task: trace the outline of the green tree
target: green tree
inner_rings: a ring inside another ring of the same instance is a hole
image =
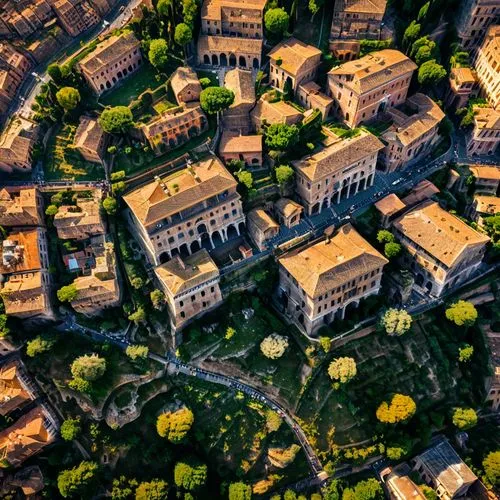
[[[229,500],[251,500],[252,496],[252,487],[242,482],[238,482],[230,484],[229,489]]]
[[[78,90],[72,87],[62,87],[56,94],[56,98],[60,106],[66,111],[70,111],[76,108],[79,103],[81,99],[80,94]]]
[[[253,178],[252,173],[246,170],[241,170],[235,174],[241,184],[245,186],[248,190],[252,188],[253,184]]]
[[[61,437],[66,441],[72,441],[77,438],[81,431],[81,422],[79,418],[73,419],[70,418],[65,420],[62,424],[60,429]]]
[[[384,314],[381,319],[381,324],[385,330],[389,335],[403,335],[411,329],[412,319],[411,315],[407,311],[403,309],[389,308]]]
[[[486,476],[491,483],[496,486],[500,485],[500,450],[498,451],[490,452],[484,459],[482,463]]]
[[[458,429],[463,430],[469,429],[473,427],[477,424],[478,417],[474,409],[470,408],[456,408],[453,413],[452,419],[453,423]]]
[[[48,66],[47,71],[48,74],[57,85],[60,85],[63,81],[64,80],[63,73],[61,68],[62,67],[55,63],[53,63]]]
[[[71,366],[71,372],[74,378],[80,378],[87,381],[92,382],[103,376],[106,370],[106,359],[99,357],[96,353],[91,355],[84,355],[79,357],[74,360]]]
[[[108,196],[103,200],[102,205],[104,210],[105,210],[107,214],[111,215],[115,215],[117,212],[117,207],[118,205],[116,199],[110,196]]]
[[[435,86],[445,77],[447,73],[443,66],[439,64],[434,60],[430,60],[423,63],[420,67],[418,71],[418,81],[421,85],[428,86]]]
[[[459,348],[459,361],[462,362],[466,362],[470,360],[474,352],[474,347],[469,344],[464,344],[463,346]]]
[[[294,176],[294,172],[292,168],[290,166],[284,165],[280,165],[282,166],[278,166],[275,170],[276,179],[279,185],[281,186],[285,186],[292,182]]]
[[[390,231],[386,230],[379,230],[377,234],[377,241],[380,243],[391,243],[395,241],[395,237]]]
[[[99,469],[97,462],[83,461],[77,467],[60,472],[57,479],[57,483],[60,494],[65,498],[85,498],[93,496],[93,494],[97,485],[97,477]]]
[[[118,478],[114,479],[112,484],[111,499],[114,500],[130,500],[134,498],[136,489],[138,485],[137,479],[133,478],[130,479],[123,475]]]
[[[340,500],[339,485],[339,484],[338,480],[332,480],[324,487],[323,487],[321,491],[323,499],[324,500]]]
[[[461,300],[451,305],[445,312],[446,318],[454,323],[458,326],[472,326],[475,322],[478,316],[477,310],[473,304],[468,301]]]
[[[282,8],[269,8],[265,14],[264,20],[265,24],[266,30],[273,35],[281,37],[287,31],[289,23],[289,16],[286,11]]]
[[[264,338],[260,344],[260,349],[263,355],[268,358],[273,360],[279,358],[283,355],[287,348],[289,344],[288,337],[274,333]]]
[[[37,336],[31,340],[27,342],[26,350],[26,354],[30,357],[35,357],[41,354],[48,352],[52,349],[56,342],[56,337],[52,335],[42,334]]]
[[[166,500],[168,496],[168,483],[162,480],[158,479],[154,479],[148,482],[143,482],[139,484],[136,491],[135,500]]]
[[[167,412],[160,414],[158,417],[156,425],[158,434],[162,437],[175,444],[182,442],[194,423],[194,416],[191,410],[186,407],[182,407],[175,411]]]
[[[269,126],[265,131],[265,143],[268,148],[272,150],[285,151],[297,144],[299,140],[299,130],[297,126],[278,123]]]
[[[56,205],[52,204],[48,205],[45,211],[45,214],[49,216],[55,216],[58,212],[58,208]]]
[[[420,34],[421,26],[414,19],[406,29],[404,33],[403,40],[403,46],[406,52],[407,52],[410,46],[416,41]]]
[[[323,336],[321,336],[319,340],[320,345],[325,353],[327,353],[330,351],[331,347],[331,338]]]
[[[175,31],[174,39],[177,44],[184,48],[187,44],[191,42],[193,38],[193,35],[191,27],[184,23],[181,23],[176,26]]]
[[[202,89],[204,89],[210,86],[211,86],[211,82],[210,78],[206,77],[201,77],[203,78],[199,78],[200,86],[201,84]]]
[[[207,466],[196,459],[189,460],[184,460],[176,464],[174,470],[174,481],[177,486],[188,491],[194,491],[205,485],[207,478]]]
[[[308,3],[308,8],[311,13],[313,17],[322,8],[324,4],[324,0],[309,0]]]
[[[149,347],[144,345],[140,345],[138,344],[136,345],[131,345],[127,346],[126,350],[126,354],[130,359],[134,361],[139,359],[140,360],[144,360],[148,358],[149,351]]]
[[[134,276],[130,281],[131,284],[133,288],[137,290],[141,289],[144,285],[144,281],[141,277],[137,276]]]
[[[192,29],[193,29],[198,10],[198,6],[196,0],[183,0],[182,4],[183,8],[183,18],[185,23]]]
[[[226,330],[225,337],[226,340],[229,340],[236,334],[236,330],[232,327],[228,327]]]
[[[64,286],[60,288],[57,292],[57,296],[60,302],[71,302],[75,300],[78,296],[78,291],[75,284],[70,284],[70,285]]]
[[[133,116],[129,106],[114,106],[116,107],[107,108],[102,112],[98,120],[99,124],[105,132],[114,134],[125,133],[133,126]]]
[[[348,488],[344,489],[343,493],[342,500],[381,500],[385,498],[383,490],[379,482],[375,478],[371,478],[364,481],[358,482],[354,488]]]
[[[269,432],[273,432],[277,431],[280,427],[282,423],[282,420],[279,414],[274,411],[270,409],[269,408],[266,412],[266,427],[268,431]]]
[[[401,253],[402,249],[401,245],[399,243],[393,242],[391,243],[386,243],[384,246],[384,254],[388,259],[392,259],[396,257]]]
[[[436,492],[430,487],[424,484],[423,485],[419,485],[419,487],[427,500],[438,500],[439,498]]]
[[[161,290],[157,289],[155,289],[150,293],[150,297],[152,304],[154,308],[160,310],[163,306],[165,302],[165,295]]]
[[[330,378],[343,384],[348,382],[356,376],[357,372],[357,368],[356,363],[354,359],[350,357],[342,357],[334,359],[329,365],[328,372]]]
[[[134,323],[139,324],[145,321],[146,317],[146,313],[143,307],[139,306],[135,312],[131,313],[128,317],[129,321],[133,321]]]
[[[200,97],[200,103],[203,110],[209,114],[218,114],[233,104],[234,100],[234,93],[230,90],[224,87],[220,87],[212,86],[213,87],[208,87],[201,92]]]
[[[423,20],[426,16],[429,9],[430,3],[428,0],[421,8],[420,8],[417,19],[419,21]]]
[[[150,42],[148,54],[148,58],[150,62],[156,69],[161,70],[165,68],[168,62],[169,56],[168,45],[166,40],[162,39],[155,39]]]
[[[413,399],[409,396],[401,394],[395,394],[389,403],[385,401],[379,406],[376,412],[377,419],[381,422],[386,423],[395,423],[407,421],[416,413],[416,405]]]
[[[91,391],[92,387],[91,383],[88,381],[81,378],[76,377],[74,378],[68,382],[68,386],[72,389],[78,392],[84,393],[88,393]]]

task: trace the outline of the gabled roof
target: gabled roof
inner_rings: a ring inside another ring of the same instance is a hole
[[[185,88],[190,85],[195,85],[201,92],[201,85],[197,76],[194,70],[190,67],[185,66],[181,66],[172,74],[170,82],[174,95],[176,96]]]
[[[500,180],[500,166],[476,165],[468,167],[474,177],[479,179],[496,180]]]
[[[500,111],[496,110],[493,108],[487,107],[473,106],[474,119],[475,127],[479,129],[500,130]]]
[[[230,189],[236,189],[237,183],[235,179],[216,157],[211,157],[181,171],[164,178],[159,182],[155,180],[144,186],[124,196],[125,201],[136,217],[143,225],[147,226],[159,222],[169,216],[196,205],[207,199],[222,193]]]
[[[0,189],[0,225],[8,226],[25,225],[39,225],[37,188],[6,189],[5,187]]]
[[[276,211],[286,218],[290,216],[298,211],[303,212],[303,206],[294,201],[287,198],[280,198],[274,203],[274,207]]]
[[[297,280],[298,284],[311,298],[315,298],[353,279],[371,272],[387,264],[388,260],[366,241],[351,225],[347,224],[341,227],[335,235],[328,240],[324,240],[306,248],[293,251],[279,259],[279,263]]]
[[[263,11],[266,4],[267,0],[204,0],[201,10],[201,15],[202,19],[221,19],[221,7],[234,8],[237,13],[241,13],[241,9],[251,10],[252,9]]]
[[[257,153],[262,153],[263,147],[262,145],[263,141],[263,135],[236,135],[228,132],[224,132],[219,145],[219,151],[222,156],[225,153],[246,153],[250,152]]]
[[[378,201],[374,204],[377,210],[384,216],[389,216],[395,214],[406,206],[401,200],[398,196],[393,193],[391,193]]]
[[[261,208],[256,208],[247,213],[247,222],[255,225],[259,230],[263,232],[269,229],[279,229],[280,226],[276,222],[266,211]]]
[[[348,75],[352,76],[352,81],[341,80],[344,85],[359,94],[367,92],[381,85],[415,70],[417,66],[414,62],[401,52],[393,49],[386,49],[371,53],[359,59],[347,62],[331,70],[328,74],[334,76]]]
[[[338,9],[344,12],[356,13],[379,14],[384,14],[386,8],[387,0],[344,0],[342,7],[344,8]]]
[[[500,213],[500,197],[493,196],[475,195],[474,199],[476,202],[476,211],[481,214],[494,215]]]
[[[219,277],[219,270],[215,263],[205,249],[202,249],[190,256],[183,259],[177,255],[168,262],[155,268],[155,273],[174,297],[197,286],[215,278]]]
[[[218,53],[222,52],[226,53],[227,57],[232,53],[236,54],[241,53],[251,54],[256,56],[260,56],[262,51],[263,39],[258,39],[231,37],[209,35],[209,36],[201,35],[198,40],[198,52],[205,52],[205,51]]]
[[[85,116],[81,116],[78,128],[77,128],[74,139],[74,146],[78,148],[84,148],[99,154],[98,147],[105,133],[96,119]]]
[[[235,93],[235,98],[231,107],[235,107],[241,104],[253,104],[255,101],[255,86],[251,70],[248,70],[237,68],[229,70],[225,75],[224,80],[224,86]]]
[[[467,248],[485,244],[490,240],[487,236],[476,231],[455,216],[440,207],[437,202],[425,201],[400,217],[394,223],[394,227],[406,237],[422,248],[428,253],[448,267],[451,267]]]
[[[276,61],[281,60],[280,68],[293,75],[297,75],[301,70],[304,65],[312,59],[317,59],[319,63],[319,60],[322,52],[316,47],[305,43],[295,38],[290,38],[282,42],[273,48],[268,54],[272,62],[276,65]]]

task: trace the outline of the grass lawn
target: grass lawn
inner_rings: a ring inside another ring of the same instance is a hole
[[[54,131],[47,145],[44,161],[45,171],[45,178],[48,180],[94,180],[103,179],[105,176],[103,167],[99,164],[86,161],[77,150],[72,147],[73,140],[76,129],[75,125],[66,124]]]
[[[378,120],[366,125],[363,125],[363,127],[374,135],[378,137],[383,133],[391,126],[393,122],[391,121],[386,121]]]
[[[160,114],[165,112],[166,111],[175,107],[177,107],[177,104],[171,102],[165,98],[153,105],[153,108],[157,114]]]

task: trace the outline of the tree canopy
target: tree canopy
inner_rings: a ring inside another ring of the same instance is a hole
[[[381,500],[385,498],[383,490],[379,482],[375,478],[371,478],[366,480],[358,482],[354,488],[347,488],[343,490],[342,500]]]
[[[279,123],[269,125],[265,131],[265,143],[268,148],[272,150],[284,151],[297,144],[299,140],[299,128],[295,125],[290,125]]]
[[[57,292],[57,296],[60,302],[71,302],[75,300],[78,296],[78,291],[75,285],[73,284],[69,284],[71,285],[64,286],[60,288]]]
[[[117,202],[115,198],[110,196],[107,196],[102,202],[103,209],[110,215],[115,215],[117,211],[117,206],[118,206]]]
[[[460,300],[452,305],[445,311],[446,318],[454,323],[458,326],[472,326],[475,322],[478,316],[477,310],[471,302]]]
[[[273,359],[277,359],[281,357],[284,353],[288,345],[288,338],[280,335],[276,333],[273,333],[263,339],[260,345],[261,352],[268,358]]]
[[[403,46],[406,49],[411,46],[418,37],[420,33],[421,26],[414,19],[406,29],[404,33],[403,40]]]
[[[459,358],[458,358],[460,362],[466,362],[470,360],[473,355],[474,351],[474,347],[469,344],[465,344],[459,348]]]
[[[282,8],[270,8],[265,14],[264,20],[266,29],[269,32],[274,35],[281,36],[287,31],[289,23],[289,16],[287,12]]]
[[[61,437],[66,441],[71,441],[75,439],[80,434],[81,430],[81,422],[79,418],[73,419],[70,418],[65,420],[62,424],[60,429]]]
[[[401,394],[395,394],[389,403],[385,401],[377,408],[376,415],[378,420],[384,423],[396,423],[406,421],[414,415],[416,411],[416,405],[413,399],[409,396]]]
[[[56,94],[56,98],[60,106],[66,111],[70,111],[76,108],[79,103],[81,99],[80,94],[78,90],[72,87],[62,87]]]
[[[181,442],[185,437],[191,428],[194,422],[194,416],[191,410],[185,406],[175,411],[167,412],[159,414],[156,425],[158,434],[171,442],[176,444]]]
[[[77,466],[71,469],[65,470],[59,473],[57,483],[60,494],[65,498],[85,498],[89,496],[89,493],[93,492],[96,485],[98,472],[99,468],[97,463],[88,461],[83,461]]]
[[[461,430],[465,430],[474,427],[477,423],[478,418],[476,413],[474,409],[470,408],[456,408],[453,413],[452,419],[453,423],[457,428]]]
[[[500,485],[500,450],[491,452],[486,456],[482,462],[486,476],[490,482],[494,485]]]
[[[330,364],[328,368],[328,374],[332,379],[341,383],[347,383],[355,377],[357,373],[357,368],[356,363],[354,359],[350,357],[341,357],[333,360]]]
[[[140,359],[142,360],[147,359],[149,352],[149,347],[145,345],[141,345],[137,344],[135,345],[131,345],[127,346],[126,350],[126,354],[130,359],[134,361]]]
[[[380,243],[391,243],[395,241],[395,237],[390,231],[386,230],[379,230],[377,234],[377,241]]]
[[[174,479],[175,485],[188,491],[194,491],[205,485],[207,478],[207,466],[196,459],[192,459],[190,460],[186,460],[176,463],[174,470]]]
[[[165,297],[164,293],[160,290],[159,289],[155,289],[150,293],[150,297],[152,304],[155,309],[161,309],[165,301]]]
[[[56,342],[56,337],[52,335],[41,334],[37,336],[31,340],[27,342],[26,350],[26,354],[30,357],[36,357],[36,356],[50,351]]]
[[[204,89],[200,95],[200,103],[203,110],[209,114],[216,114],[228,108],[234,101],[234,93],[230,90],[224,87],[211,86]]]
[[[229,500],[251,500],[252,496],[252,490],[251,486],[246,484],[242,482],[238,482],[230,484],[229,489]]]
[[[106,370],[106,359],[99,357],[96,353],[91,355],[84,355],[75,359],[71,366],[71,372],[73,377],[82,379],[91,382],[96,380],[103,376]]]
[[[292,168],[290,166],[286,165],[279,165],[275,170],[276,180],[280,186],[284,186],[291,182],[292,181],[294,176],[294,172]]]
[[[178,45],[183,46],[189,43],[193,39],[193,35],[192,30],[186,23],[180,23],[176,26],[175,31],[174,40]]]
[[[129,130],[133,123],[133,116],[129,106],[115,106],[104,110],[101,114],[98,121],[103,130],[108,133],[123,133]]]
[[[136,490],[135,497],[136,500],[166,500],[168,497],[168,483],[162,480],[158,479],[154,479],[148,482],[144,482],[140,483]]]
[[[381,319],[381,323],[385,330],[389,335],[403,335],[411,329],[412,319],[411,315],[407,311],[403,309],[399,310],[394,308],[389,308],[384,314]]]
[[[418,71],[418,81],[421,85],[428,86],[432,86],[436,85],[445,77],[447,73],[444,67],[439,64],[434,60],[428,60],[421,65]]]
[[[150,62],[155,68],[160,70],[165,68],[165,67],[168,62],[169,56],[168,45],[165,39],[159,38],[161,39],[155,39],[150,42],[148,54],[148,58]]]
[[[402,248],[400,244],[396,242],[392,242],[390,243],[386,243],[384,246],[384,254],[388,259],[392,259],[398,256],[401,252]]]

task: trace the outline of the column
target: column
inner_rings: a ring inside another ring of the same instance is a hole
[[[236,229],[237,235],[240,236],[239,224],[236,224],[235,222],[234,226]]]
[[[339,191],[337,193],[337,197],[336,204],[339,204],[341,200],[341,194],[342,188],[340,187]]]
[[[209,238],[211,245],[212,249],[215,248],[212,238],[212,234],[210,232],[209,234]]]

